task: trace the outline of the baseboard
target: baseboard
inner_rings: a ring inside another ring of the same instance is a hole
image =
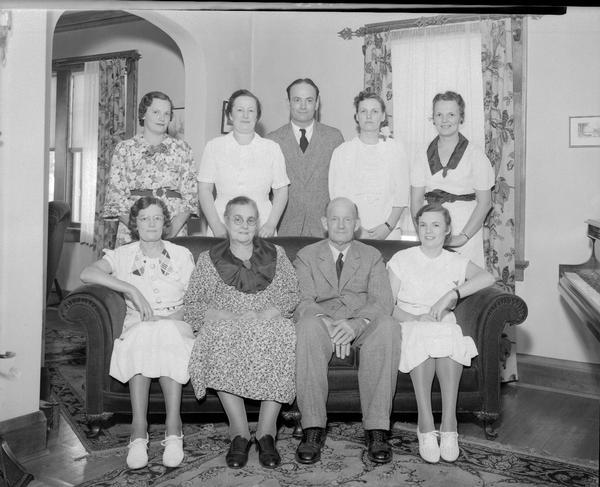
[[[600,397],[600,364],[585,363],[537,356],[525,354],[517,354],[519,384],[530,385],[556,391],[589,396]]]
[[[32,413],[0,422],[0,435],[5,439],[13,453],[18,459],[27,458],[45,451],[47,440],[47,422],[45,414],[41,411],[37,411]]]

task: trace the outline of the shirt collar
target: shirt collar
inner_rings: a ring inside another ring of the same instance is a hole
[[[347,244],[347,246],[342,250],[341,251],[334,247],[331,243],[332,242],[328,242],[328,244],[332,253],[334,261],[337,261],[338,255],[339,257],[340,251],[343,255],[343,256],[342,260],[345,261],[347,256],[347,254],[351,245],[351,242]]]
[[[313,133],[314,125],[314,119],[309,126],[305,127],[298,127],[292,120],[291,123],[294,135],[297,141],[298,142],[299,142],[301,135],[300,130],[301,128],[305,128],[306,130],[306,138],[310,141]]]

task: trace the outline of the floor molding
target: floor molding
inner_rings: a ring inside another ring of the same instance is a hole
[[[548,390],[596,398],[600,398],[600,364],[586,363],[537,356],[525,354],[518,354],[517,359],[519,374],[519,383],[524,386],[528,385]]]

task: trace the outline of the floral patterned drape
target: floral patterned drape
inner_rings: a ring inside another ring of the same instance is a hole
[[[104,248],[114,248],[118,221],[103,220],[102,215],[105,199],[105,190],[109,174],[112,155],[114,148],[118,142],[124,139],[126,135],[126,110],[127,88],[126,82],[127,66],[127,59],[123,58],[101,60],[99,64],[100,72],[100,88],[98,134],[98,156],[96,202],[94,233],[94,250],[99,258]]]
[[[364,85],[366,90],[379,94],[386,103],[387,125],[393,130],[392,70],[391,59],[390,31],[365,35],[363,50],[365,58],[364,73]]]
[[[511,18],[497,20],[488,20],[480,21],[482,44],[481,49],[484,96],[485,150],[495,169],[496,183],[492,195],[493,207],[484,226],[484,245],[488,270],[495,276],[498,285],[508,292],[515,293],[515,257],[514,164],[514,138],[512,58],[512,41]],[[392,81],[390,32],[366,34],[363,49],[365,60],[364,88],[377,93],[386,101],[386,112],[392,114]],[[502,381],[517,380],[516,357],[516,342],[513,328],[509,326],[503,335],[502,344],[503,350]]]
[[[480,26],[482,41],[482,67],[484,90],[485,151],[494,168],[496,176],[496,184],[492,192],[492,209],[484,226],[484,245],[488,270],[495,276],[498,285],[506,291],[514,294],[515,288],[515,170],[515,146],[513,93],[512,36],[511,19],[481,21]],[[518,380],[516,361],[516,343],[514,327],[508,326],[502,338],[502,351],[503,361],[501,371],[503,381]]]

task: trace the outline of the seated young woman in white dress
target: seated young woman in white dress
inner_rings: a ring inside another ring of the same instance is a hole
[[[432,204],[423,206],[416,214],[417,227],[421,245],[400,251],[391,258],[387,265],[392,288],[396,301],[393,315],[402,325],[401,357],[398,370],[410,374],[415,392],[418,409],[418,427],[419,453],[424,460],[433,463],[438,462],[440,457],[450,463],[459,457],[456,410],[459,383],[464,366],[470,366],[471,358],[478,354],[473,338],[464,335],[452,312],[458,300],[494,284],[493,276],[459,253],[446,250],[442,247],[451,236],[451,219],[448,210],[439,204]],[[442,416],[439,434],[441,440],[438,444],[431,404],[431,387],[435,375],[437,375],[442,395]]]
[[[114,250],[105,249],[104,257],[84,269],[81,274],[81,280],[86,283],[99,284],[124,294],[127,307],[121,336],[115,340],[109,371],[110,375],[121,382],[129,384],[132,408],[132,431],[127,460],[128,467],[134,469],[141,468],[147,465],[148,426],[147,415],[149,389],[152,378],[158,378],[165,398],[166,408],[166,426],[163,459],[163,464],[168,467],[177,467],[184,458],[182,426],[180,411],[182,385],[189,381],[188,364],[194,341],[191,327],[183,321],[183,298],[195,265],[189,249],[162,240],[170,220],[168,209],[161,199],[144,195],[133,204],[129,217],[129,228],[135,241]]]

